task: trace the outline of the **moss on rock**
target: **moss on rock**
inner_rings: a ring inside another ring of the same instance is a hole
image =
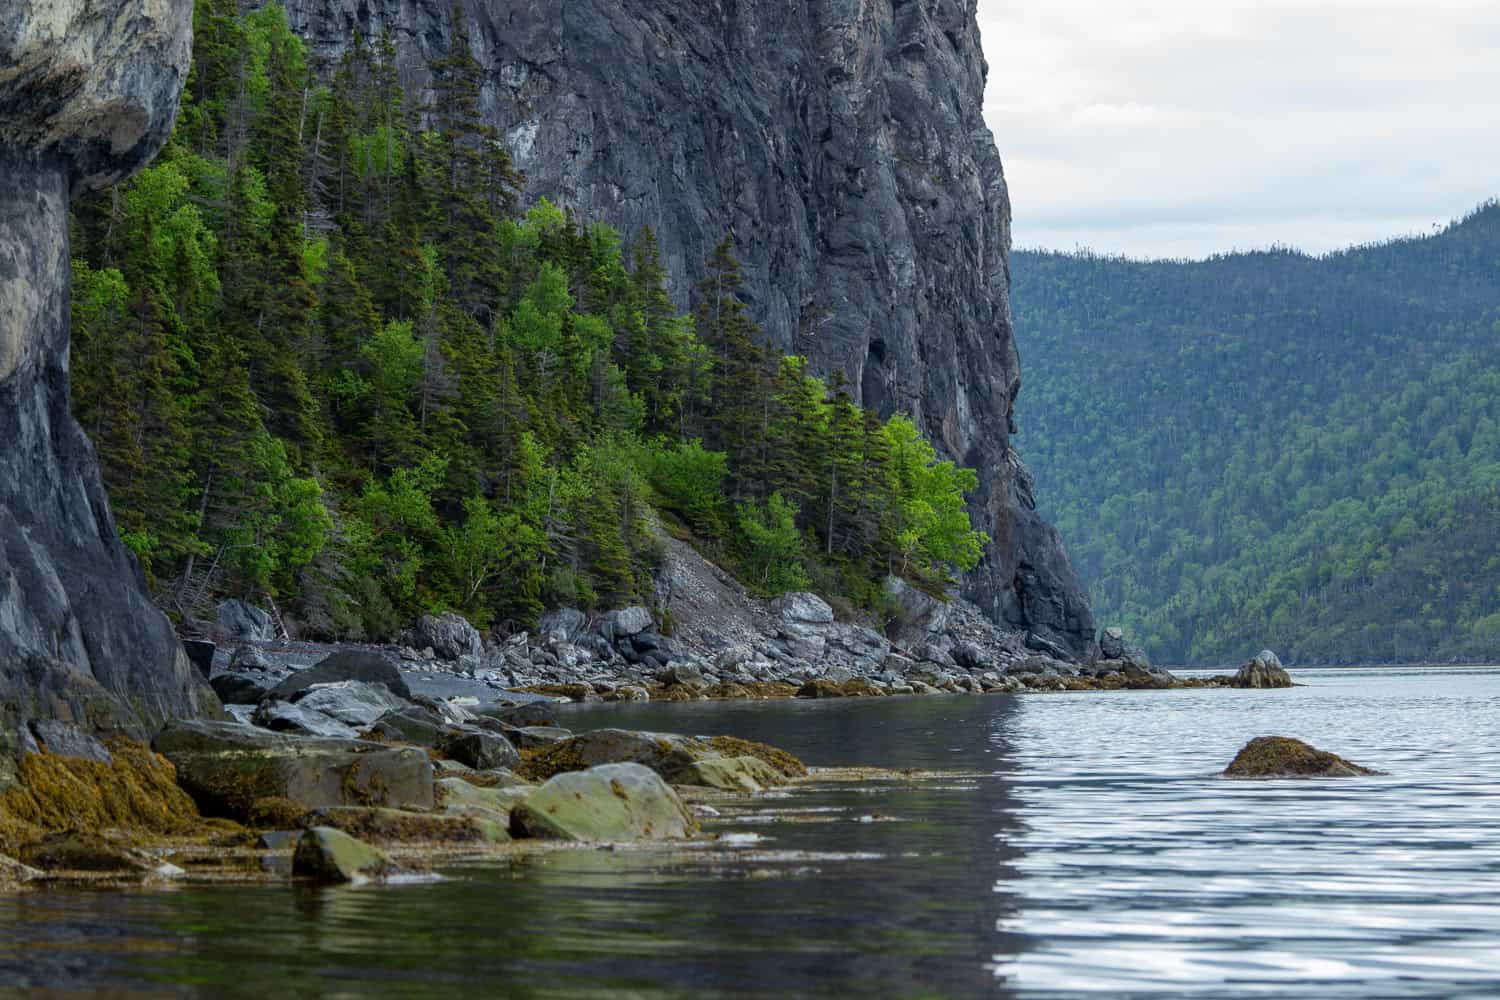
[[[1293,738],[1269,736],[1253,739],[1237,755],[1223,774],[1229,778],[1338,777],[1372,775],[1381,773],[1353,763],[1335,754],[1319,750],[1304,742]]]
[[[226,829],[226,824],[204,821],[191,798],[176,784],[176,774],[172,764],[143,745],[124,739],[110,741],[111,763],[44,753],[27,754],[18,764],[16,781],[0,798],[0,851],[17,854],[22,847],[39,842],[48,832],[71,831],[96,832],[115,829],[135,836],[192,836]]]

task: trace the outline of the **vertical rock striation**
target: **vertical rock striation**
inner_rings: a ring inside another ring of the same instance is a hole
[[[985,68],[973,0],[567,0],[467,0],[465,16],[476,56],[489,73],[482,100],[528,178],[528,192],[614,224],[629,236],[645,225],[655,228],[684,309],[712,246],[728,232],[744,262],[747,303],[777,349],[807,355],[824,374],[841,369],[867,406],[912,414],[947,456],[980,470],[977,519],[995,540],[965,591],[996,620],[1026,628],[1069,654],[1084,656],[1093,645],[1093,616],[1055,532],[1035,515],[1029,477],[1009,445],[1013,405],[1021,384],[1008,298],[1010,207],[1000,159],[982,116]],[[453,0],[285,0],[294,28],[332,65],[357,34],[394,37],[409,86],[420,89],[452,35]]]
[[[68,411],[69,296],[68,206],[71,193],[119,180],[148,161],[169,134],[190,57],[191,0],[7,0],[0,8],[0,762],[29,741],[23,723],[32,718],[57,718],[91,727],[122,729],[140,735],[167,716],[196,714],[214,704],[213,694],[196,679],[166,617],[151,605],[138,567],[118,538],[92,447]]]

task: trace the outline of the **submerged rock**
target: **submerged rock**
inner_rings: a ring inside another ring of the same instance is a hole
[[[258,799],[281,798],[308,808],[342,805],[376,805],[425,809],[433,807],[433,768],[425,752],[411,747],[392,747],[365,741],[293,736],[235,724],[187,721],[169,724],[157,738],[154,747],[176,767],[178,781],[206,814],[244,818]]]
[[[385,877],[395,871],[390,858],[382,851],[332,827],[318,826],[305,831],[298,842],[293,856],[292,869],[294,876],[331,884],[363,881]]]
[[[109,841],[97,834],[79,831],[65,831],[48,835],[39,843],[28,848],[23,855],[25,861],[36,868],[51,871],[66,871],[120,874],[143,874],[154,869],[157,865],[145,855]]]
[[[1353,763],[1335,754],[1319,750],[1304,742],[1293,738],[1269,736],[1253,739],[1238,754],[1223,774],[1227,777],[1244,778],[1335,777],[1373,775],[1381,773]]]
[[[550,839],[602,842],[686,838],[698,828],[695,820],[676,794],[653,770],[639,764],[624,763],[604,765],[554,776],[512,811],[512,833],[517,835]]]
[[[1275,653],[1269,650],[1263,650],[1241,668],[1230,681],[1230,687],[1255,689],[1268,688],[1287,688],[1295,686]]]

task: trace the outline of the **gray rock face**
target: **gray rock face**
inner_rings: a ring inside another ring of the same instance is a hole
[[[483,652],[483,644],[479,633],[467,620],[456,614],[448,613],[438,617],[422,615],[415,629],[415,645],[419,647],[428,646],[440,657],[447,660],[458,660],[465,656],[480,656]]]
[[[191,0],[9,0],[0,6],[0,443],[0,682],[0,710],[20,718],[62,717],[145,736],[168,717],[216,711],[215,697],[190,665],[166,617],[150,605],[139,567],[120,543],[90,442],[69,414],[68,360],[69,318],[67,208],[71,193],[124,177],[145,163],[169,134],[189,59]]]
[[[241,600],[233,599],[221,602],[217,608],[217,619],[219,627],[230,636],[235,638],[264,641],[276,638],[275,626],[271,615],[264,610]]]
[[[607,220],[630,237],[645,225],[656,231],[680,307],[688,308],[706,256],[723,235],[732,235],[744,264],[746,303],[776,349],[808,356],[820,372],[844,371],[857,398],[884,413],[911,413],[945,455],[980,471],[975,520],[995,540],[964,590],[992,619],[1046,634],[1079,658],[1087,658],[1093,639],[1092,612],[1055,533],[1036,516],[1029,478],[1010,445],[1013,407],[1021,382],[1008,298],[1010,207],[1001,161],[981,113],[985,73],[974,0],[817,0],[793,5],[757,0],[724,5],[674,0],[582,0],[560,3],[491,0],[467,6],[472,47],[487,74],[481,102],[528,178],[528,196],[546,196],[586,218]],[[397,43],[403,78],[421,87],[454,33],[448,0],[286,0],[291,23],[332,64],[359,33],[370,39],[388,31]]]

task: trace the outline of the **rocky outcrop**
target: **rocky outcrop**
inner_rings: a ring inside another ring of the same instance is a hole
[[[166,617],[150,605],[139,568],[119,539],[91,445],[68,412],[69,302],[68,205],[71,194],[120,179],[147,162],[169,134],[189,60],[191,1],[185,0],[12,0],[0,6],[0,435],[0,664],[0,743],[13,740],[22,719],[53,718],[144,735],[169,716],[198,714],[217,706],[213,695],[193,670]],[[0,745],[0,759],[24,748]]]
[[[1241,750],[1222,774],[1227,777],[1240,778],[1295,778],[1367,776],[1381,773],[1349,761],[1335,754],[1320,750],[1302,741],[1293,738],[1272,736],[1254,738]]]
[[[1229,683],[1230,687],[1255,689],[1274,688],[1289,688],[1295,686],[1289,674],[1284,668],[1276,654],[1270,650],[1263,650],[1238,670]]]
[[[965,591],[995,621],[1030,631],[1068,657],[1086,660],[1093,642],[1092,612],[1055,532],[1036,515],[1030,480],[1010,444],[1020,373],[1008,298],[1010,207],[1001,161],[982,116],[985,73],[974,0],[812,0],[806,3],[583,0],[561,3],[492,0],[465,5],[470,44],[487,74],[481,102],[528,178],[528,196],[546,196],[586,218],[607,220],[629,236],[648,225],[657,233],[679,305],[687,309],[704,260],[723,235],[732,235],[744,264],[746,302],[776,349],[806,355],[824,374],[842,370],[860,401],[881,411],[911,413],[945,455],[980,471],[975,520],[994,540]],[[285,0],[290,19],[318,55],[333,65],[355,37],[389,33],[398,46],[402,77],[419,90],[454,35],[449,0]]]

